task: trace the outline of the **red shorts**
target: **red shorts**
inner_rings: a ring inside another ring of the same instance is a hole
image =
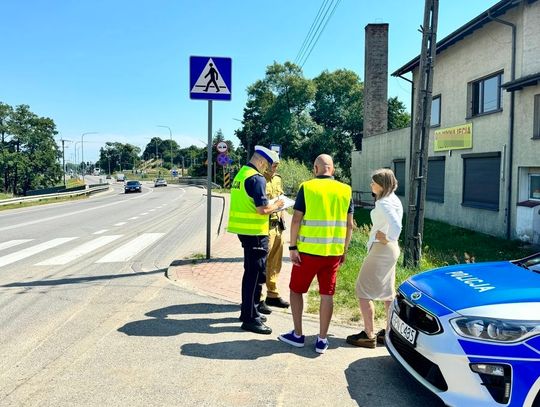
[[[336,283],[337,274],[342,256],[318,256],[302,253],[300,253],[301,263],[299,266],[293,265],[289,287],[293,291],[297,293],[306,293],[316,274],[319,284],[319,293],[322,295],[334,295]]]

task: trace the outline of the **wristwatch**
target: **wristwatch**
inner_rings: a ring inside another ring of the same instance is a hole
[[[289,246],[289,250],[298,250],[298,248],[295,244],[295,246]]]

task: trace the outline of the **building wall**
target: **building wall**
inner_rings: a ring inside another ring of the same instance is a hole
[[[502,90],[502,111],[469,118],[469,83],[498,72],[503,72],[503,83],[511,80],[512,35],[510,27],[496,22],[490,22],[442,52],[436,57],[433,87],[433,96],[441,95],[441,125],[430,130],[429,157],[445,156],[445,180],[444,203],[426,202],[426,217],[489,234],[504,237],[507,229],[506,210],[511,212],[511,238],[520,237],[516,230],[517,224],[524,225],[523,218],[518,219],[518,193],[523,194],[523,180],[527,172],[540,171],[540,140],[532,140],[534,94],[540,94],[540,86],[525,88],[515,93],[514,149],[512,171],[512,201],[509,206],[507,201],[509,165],[510,108],[511,94]],[[499,201],[499,211],[462,206],[464,166],[463,154],[495,152],[501,153]],[[364,190],[370,178],[365,172],[381,166],[391,167],[394,159],[407,158],[405,168],[409,166],[409,149],[410,129],[404,129],[364,139],[363,153],[353,152],[353,190]],[[529,5],[524,5],[514,8],[499,18],[517,24],[516,78],[540,72],[540,1]],[[473,147],[468,149],[439,152],[434,152],[434,130],[472,123],[473,133]],[[409,192],[407,173],[406,178],[406,194]],[[417,71],[413,71],[413,80],[417,79]]]
[[[403,128],[374,136],[363,138],[363,151],[352,151],[352,190],[359,191],[370,192],[371,173],[379,168],[386,167],[393,168],[393,159],[406,159],[409,155],[410,128]]]

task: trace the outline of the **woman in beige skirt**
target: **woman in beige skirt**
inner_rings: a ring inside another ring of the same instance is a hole
[[[347,343],[357,346],[375,349],[377,342],[383,343],[385,333],[384,329],[374,334],[374,300],[384,300],[387,313],[395,294],[395,268],[400,252],[398,240],[402,227],[403,208],[401,202],[394,192],[397,187],[397,181],[391,169],[379,169],[372,174],[371,189],[376,198],[375,207],[371,212],[372,227],[367,245],[368,253],[361,268],[356,284],[356,291],[364,324],[364,331],[347,337]]]

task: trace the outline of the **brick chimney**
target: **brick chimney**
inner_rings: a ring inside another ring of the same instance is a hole
[[[388,23],[382,24],[368,24],[365,28],[365,62],[364,85],[364,108],[363,137],[369,137],[378,134],[387,132],[388,112],[388,103],[387,98],[388,90]]]

